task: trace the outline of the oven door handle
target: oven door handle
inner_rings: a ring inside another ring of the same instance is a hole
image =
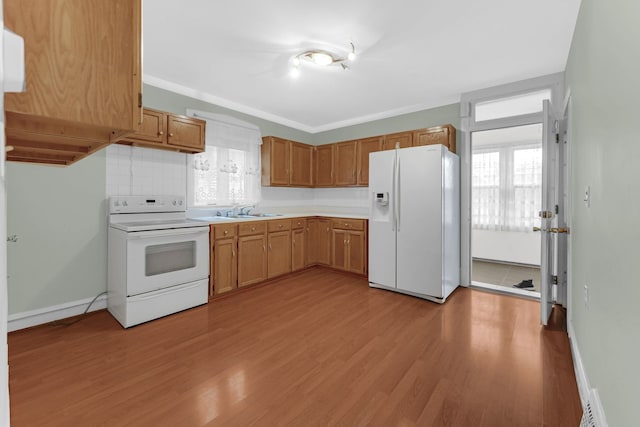
[[[191,228],[184,228],[161,230],[154,230],[135,232],[131,232],[127,234],[127,240],[140,239],[158,237],[179,236],[183,236],[197,234],[209,234],[209,227],[193,227]]]

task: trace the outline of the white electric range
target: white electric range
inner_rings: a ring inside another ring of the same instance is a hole
[[[108,311],[126,328],[208,302],[209,252],[209,223],[186,218],[186,203],[182,196],[117,196],[109,198],[108,265]]]

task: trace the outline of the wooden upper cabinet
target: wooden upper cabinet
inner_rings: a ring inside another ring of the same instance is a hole
[[[314,169],[315,173],[315,180],[314,185],[317,187],[329,187],[334,186],[334,152],[335,144],[328,144],[315,147],[315,165]]]
[[[166,114],[163,112],[145,108],[143,111],[143,120],[141,125],[139,131],[128,137],[133,140],[149,141],[149,142],[157,144],[163,144],[166,138],[165,134],[166,128]]]
[[[356,172],[357,162],[357,141],[348,141],[335,144],[335,159],[334,163],[335,173],[335,184],[338,186],[342,186],[355,185],[357,182]]]
[[[6,128],[7,144],[15,148],[6,155],[8,160],[64,165],[70,164],[139,129],[141,121],[141,0],[113,0],[109,1],[89,0],[4,0],[4,25],[25,39],[26,92],[5,94]]]
[[[357,171],[358,169],[357,177],[357,185],[368,185],[369,173],[369,154],[372,152],[380,151],[382,148],[383,137],[373,137],[357,141]]]
[[[313,186],[313,175],[312,171],[313,167],[313,146],[296,142],[290,141],[290,164],[289,169],[291,173],[290,176],[290,186],[309,187]]]
[[[268,136],[270,137],[263,137],[263,143],[261,147],[262,165],[262,185],[267,186],[288,186],[290,181],[289,178],[290,156],[290,146],[289,141],[280,138]]]
[[[401,148],[406,148],[412,146],[412,138],[413,136],[411,131],[405,132],[390,134],[384,136],[383,146],[382,150],[388,150],[395,149],[397,145]]]
[[[206,121],[197,118],[174,114],[146,108],[143,111],[143,122],[139,131],[122,139],[117,143],[153,148],[157,148],[192,153],[204,152],[205,148],[205,133]]]
[[[413,145],[418,146],[436,144],[441,144],[446,146],[451,152],[456,153],[456,129],[451,125],[444,125],[423,129],[417,130],[413,132]]]
[[[181,149],[181,151],[200,152],[204,151],[205,147],[205,132],[206,122],[202,120],[191,117],[177,115],[171,114],[167,114],[167,146],[174,147]]]

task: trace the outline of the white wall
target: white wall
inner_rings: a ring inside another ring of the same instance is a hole
[[[483,259],[534,265],[540,265],[541,249],[541,242],[539,233],[513,232],[482,230],[472,229],[472,257]]]

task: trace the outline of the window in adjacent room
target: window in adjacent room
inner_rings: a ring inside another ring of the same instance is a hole
[[[195,208],[213,206],[254,205],[260,201],[261,176],[260,157],[260,146],[262,142],[259,128],[249,123],[228,116],[190,111],[190,115],[206,120],[206,148],[205,152],[188,157],[188,184],[189,206]]]
[[[538,226],[540,221],[537,215],[540,209],[542,197],[542,124],[531,125],[476,132],[472,136],[472,228],[485,230],[531,232],[532,226]]]

